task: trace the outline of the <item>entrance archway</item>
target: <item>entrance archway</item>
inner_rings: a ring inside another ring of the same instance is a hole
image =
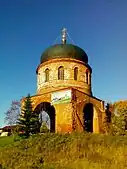
[[[89,103],[85,105],[83,110],[84,118],[84,130],[88,132],[93,132],[93,104]]]
[[[50,132],[55,132],[55,110],[54,106],[53,106],[48,102],[43,102],[38,105],[37,106],[34,111],[35,114],[36,112],[39,116],[40,125],[43,124],[41,123],[45,121],[47,122],[47,126],[50,130]]]

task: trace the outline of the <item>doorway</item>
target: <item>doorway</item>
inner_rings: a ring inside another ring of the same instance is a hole
[[[51,132],[55,132],[55,110],[54,106],[53,106],[48,102],[43,102],[38,105],[37,106],[34,111],[36,113],[40,116],[39,117],[40,126],[43,124],[41,123],[45,123],[47,127],[50,131]]]
[[[87,132],[93,132],[93,104],[89,103],[85,105],[83,110],[84,118],[83,117],[84,123],[84,130]]]

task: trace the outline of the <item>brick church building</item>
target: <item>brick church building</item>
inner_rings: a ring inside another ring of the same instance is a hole
[[[51,132],[59,132],[64,133],[68,132],[77,131],[81,132],[84,131],[98,133],[102,132],[103,127],[103,123],[105,112],[104,105],[104,101],[97,98],[92,94],[92,85],[91,81],[92,75],[92,69],[88,62],[88,57],[84,50],[78,46],[71,44],[67,44],[67,33],[66,29],[62,29],[61,42],[62,43],[53,45],[48,48],[42,53],[39,64],[36,70],[37,80],[37,91],[35,95],[31,96],[33,104],[33,109],[34,113],[39,113],[42,111],[46,111],[50,118],[50,128]],[[22,103],[23,103],[23,98]]]

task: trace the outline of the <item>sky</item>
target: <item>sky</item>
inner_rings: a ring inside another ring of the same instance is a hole
[[[89,59],[89,63],[93,70],[92,77],[92,81],[93,95],[108,102],[112,102],[120,100],[127,99],[127,69],[126,67],[127,61],[127,0],[65,0],[64,1],[58,0],[23,0],[19,1],[15,0],[5,0],[0,2],[0,127],[4,126],[4,114],[9,108],[13,100],[20,100],[21,98],[29,93],[32,95],[36,93],[36,69],[39,64],[41,55],[46,48],[52,45],[60,34],[63,27],[66,27],[70,36],[74,43],[84,49],[87,54]]]

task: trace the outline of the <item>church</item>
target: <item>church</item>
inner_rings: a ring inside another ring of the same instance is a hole
[[[31,96],[33,107],[33,112],[38,114],[42,111],[46,111],[50,118],[50,131],[52,132],[69,133],[73,131],[84,132],[82,131],[97,133],[101,133],[103,130],[103,123],[105,114],[104,101],[93,96],[92,91],[92,85],[91,81],[92,75],[92,69],[88,62],[88,57],[84,50],[78,46],[71,44],[67,43],[67,31],[64,27],[61,34],[61,43],[53,45],[48,48],[42,53],[39,64],[36,70],[37,80],[37,91],[35,95]],[[22,103],[23,103],[23,98]]]

